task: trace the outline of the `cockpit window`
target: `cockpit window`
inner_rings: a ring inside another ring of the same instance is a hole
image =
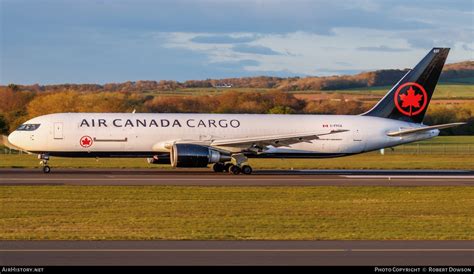
[[[39,128],[40,124],[24,124],[20,125],[17,129],[19,131],[33,131]]]

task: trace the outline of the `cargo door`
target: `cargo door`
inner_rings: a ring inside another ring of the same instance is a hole
[[[365,150],[365,147],[366,143],[364,139],[363,132],[362,133],[360,129],[354,129],[353,132],[353,146],[352,144],[353,151],[351,152],[355,153],[359,153]]]

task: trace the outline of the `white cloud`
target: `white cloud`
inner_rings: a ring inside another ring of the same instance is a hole
[[[250,47],[264,47],[278,53],[273,55],[235,51],[233,43],[196,43],[191,40],[198,36],[211,36],[216,34],[210,33],[189,33],[179,32],[158,34],[167,41],[164,46],[171,48],[180,48],[202,53],[207,55],[209,64],[226,62],[230,63],[245,60],[253,60],[257,62],[252,65],[244,66],[244,70],[259,72],[286,71],[292,74],[305,75],[324,75],[339,74],[347,71],[351,72],[390,68],[405,68],[414,66],[428,51],[431,46],[424,47],[414,47],[411,38],[416,37],[424,37],[432,43],[440,42],[439,46],[446,46],[447,42],[442,40],[446,38],[452,41],[462,36],[462,32],[446,37],[436,40],[428,35],[439,37],[443,30],[432,30],[394,31],[357,28],[333,28],[333,35],[323,35],[305,32],[296,32],[284,34],[238,33],[226,34],[232,37],[256,37],[252,42],[244,43]],[[454,46],[450,58],[451,62],[472,59],[473,42],[462,39],[447,46]]]
[[[379,2],[372,0],[346,0],[341,3],[344,7],[352,9],[358,9],[360,10],[372,12],[379,11],[381,7]]]

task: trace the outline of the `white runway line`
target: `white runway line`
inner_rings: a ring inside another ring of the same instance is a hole
[[[461,175],[460,176],[444,175],[345,175],[343,176],[347,178],[360,179],[378,179],[382,178],[401,179],[474,179],[474,176],[470,175],[465,176]]]
[[[1,249],[0,252],[474,252],[474,249]]]
[[[0,182],[5,181],[131,181],[129,180],[138,181],[232,181],[236,180],[243,181],[288,181],[292,179],[288,178],[255,178],[251,177],[247,178],[226,178],[222,177],[220,178],[0,178]],[[372,176],[360,175],[339,176],[344,178],[294,178],[295,181],[318,181],[347,182],[347,179],[362,179],[370,181],[376,181],[380,179],[409,179],[415,181],[431,181],[434,179],[438,180],[453,179],[459,181],[469,181],[474,180],[474,176],[398,176],[376,175]]]
[[[148,178],[126,178],[120,177],[122,178],[0,178],[0,181],[64,181],[125,181],[133,180],[138,181],[221,181],[225,180],[254,181],[287,181],[292,179],[286,178],[255,178],[251,177],[247,178],[237,177],[239,178],[233,177],[207,178]],[[341,179],[335,178],[294,178],[294,180],[303,181],[347,181],[347,179],[339,178]]]

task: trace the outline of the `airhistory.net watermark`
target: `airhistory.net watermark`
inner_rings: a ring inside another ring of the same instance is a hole
[[[0,273],[0,274],[7,273],[40,273],[44,272],[44,268],[40,267],[2,267]]]

